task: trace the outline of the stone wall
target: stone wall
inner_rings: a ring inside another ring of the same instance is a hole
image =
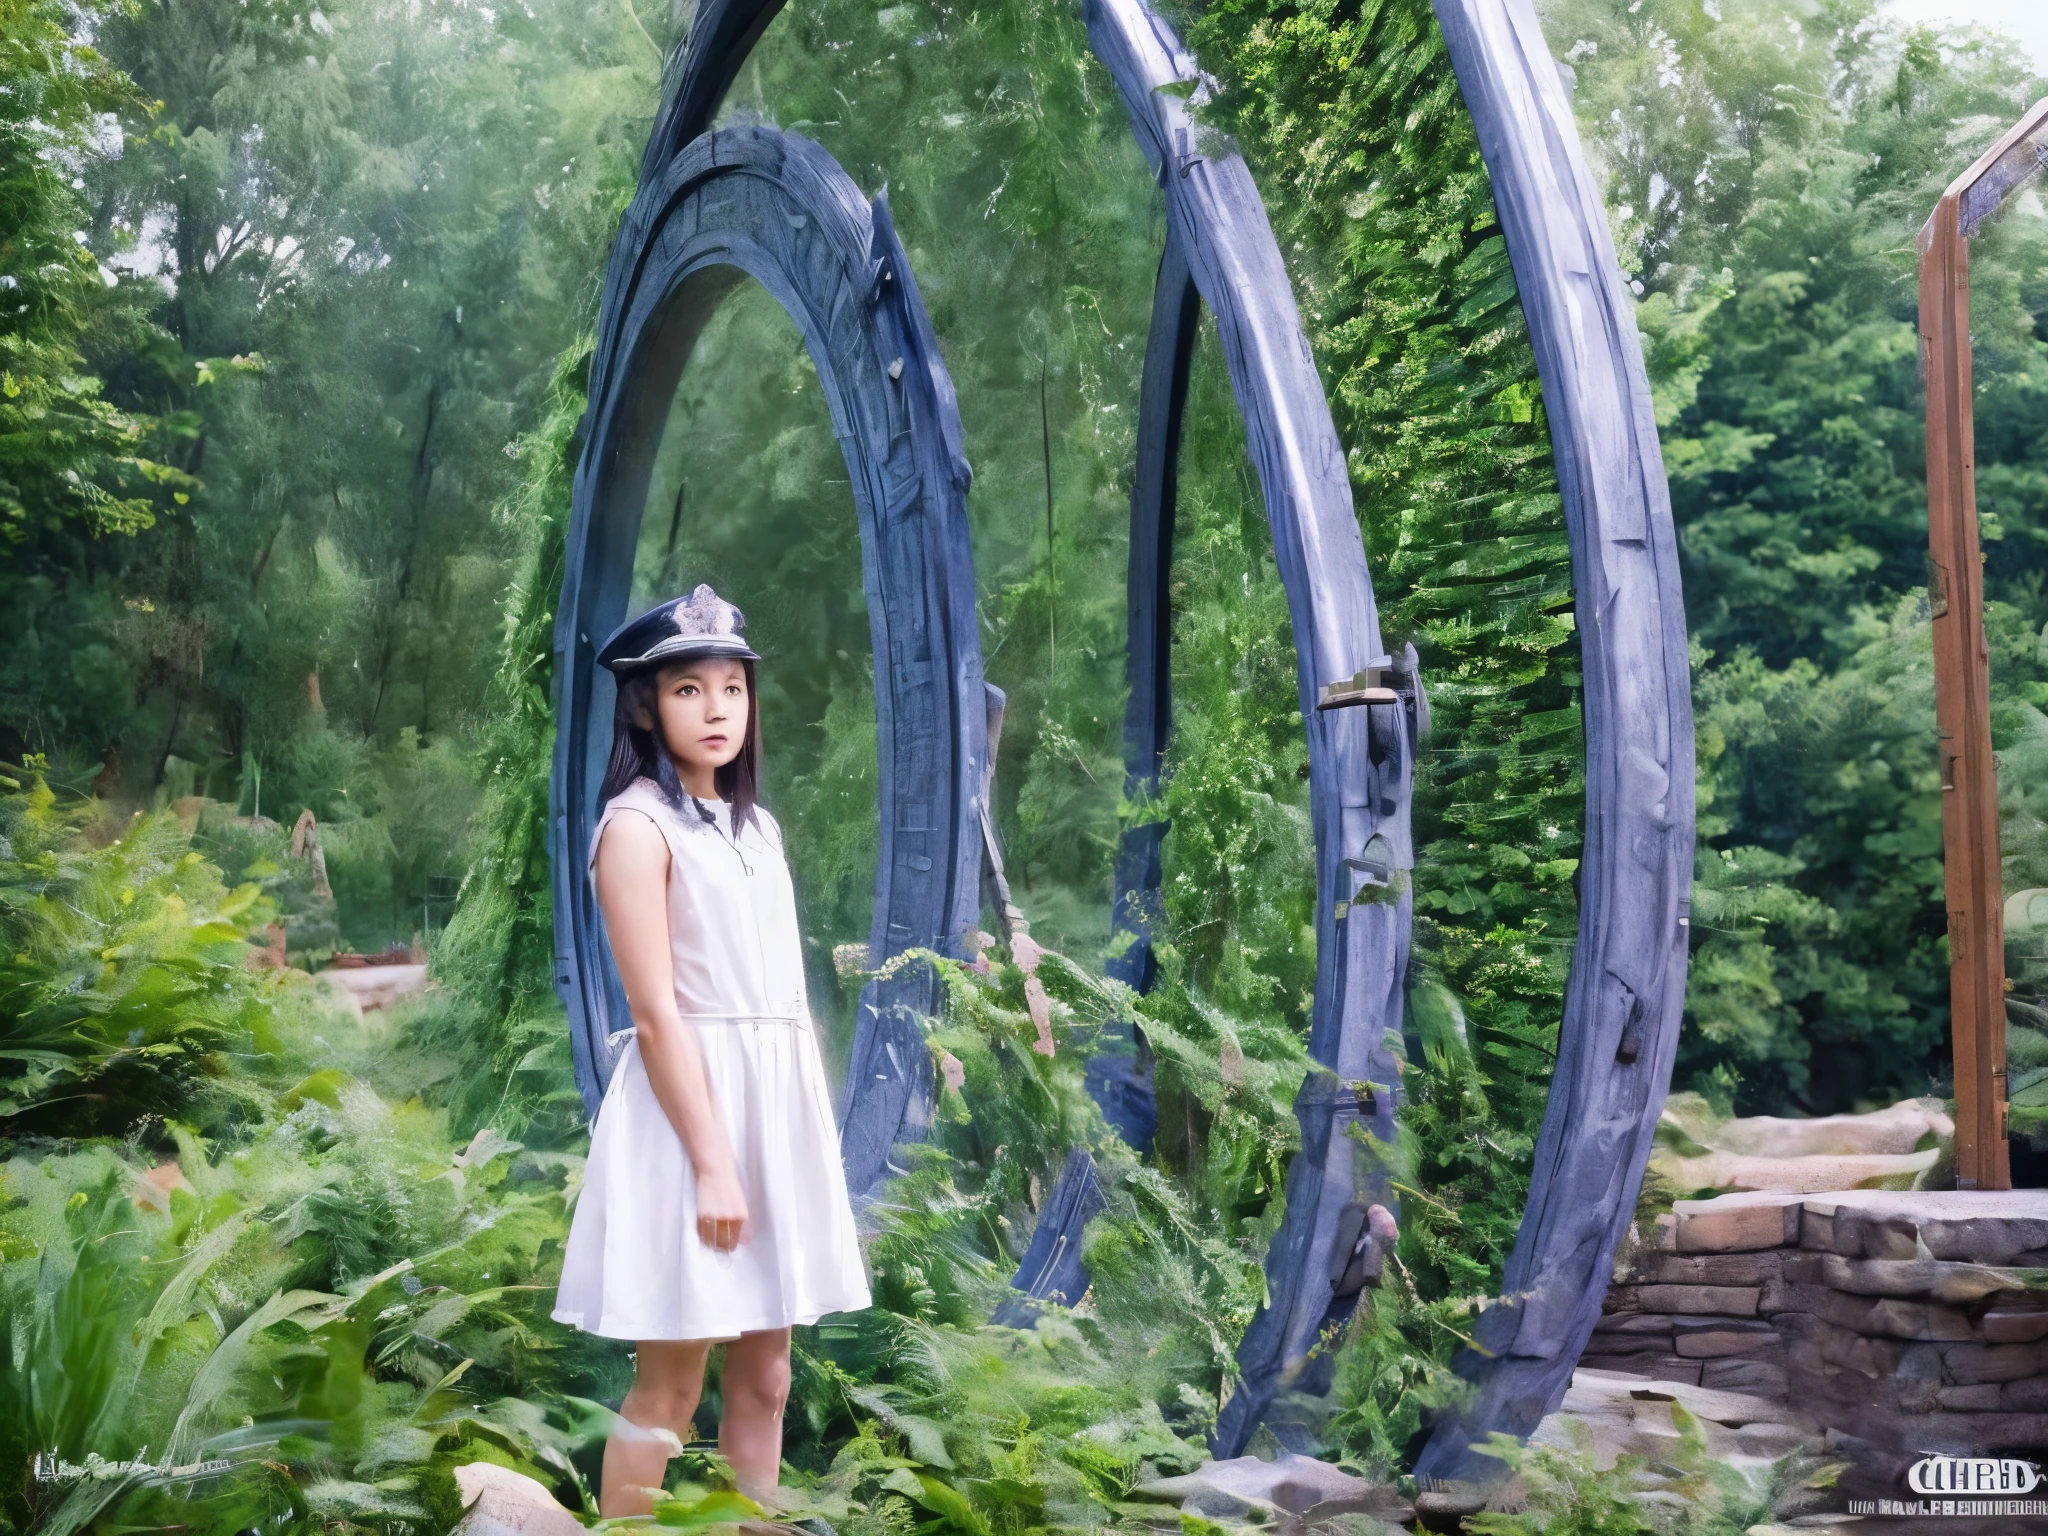
[[[1906,1192],[1857,1190],[1822,1194],[1750,1193],[1679,1203],[1612,1286],[1581,1367],[1783,1400],[1793,1423],[1873,1445],[1975,1453],[2048,1448],[2048,1191]]]

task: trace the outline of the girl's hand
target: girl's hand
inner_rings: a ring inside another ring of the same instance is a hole
[[[714,1251],[725,1253],[733,1252],[744,1238],[749,1216],[747,1202],[734,1170],[729,1167],[706,1176],[700,1175],[697,1182],[697,1229],[700,1240]]]

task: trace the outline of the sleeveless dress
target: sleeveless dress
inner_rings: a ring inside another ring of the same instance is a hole
[[[598,1114],[552,1317],[595,1335],[636,1340],[715,1340],[813,1322],[828,1313],[868,1307],[870,1296],[845,1182],[824,1064],[808,1008],[793,890],[778,828],[765,811],[735,839],[728,805],[705,801],[716,822],[707,825],[688,802],[680,813],[644,778],[610,800],[592,839],[591,868],[605,832],[620,815],[644,815],[662,831],[671,859],[666,896],[678,1011],[701,1045],[708,1085],[723,1117],[748,1207],[747,1235],[732,1253],[718,1253],[697,1236],[694,1168],[652,1089],[636,1039],[626,1042]]]

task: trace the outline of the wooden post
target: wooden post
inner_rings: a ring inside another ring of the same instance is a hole
[[[2000,847],[1996,767],[1990,737],[1988,648],[1983,616],[1983,578],[1974,484],[1974,443],[1967,236],[2048,156],[2048,99],[2044,99],[1948,188],[1918,236],[1920,341],[1927,392],[1928,588],[1933,634],[1936,719],[1941,772],[1945,899],[1949,933],[1958,1187],[1965,1189],[2010,1189]]]

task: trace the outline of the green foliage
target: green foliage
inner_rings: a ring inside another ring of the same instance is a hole
[[[540,412],[553,358],[592,319],[604,250],[636,169],[659,63],[640,22],[626,9],[381,4],[147,3],[90,11],[97,46],[50,87],[70,90],[50,131],[80,134],[85,108],[118,114],[118,155],[53,144],[68,186],[60,239],[87,298],[102,292],[98,272],[125,274],[100,307],[128,305],[126,332],[105,317],[67,376],[161,422],[159,522],[124,541],[46,537],[0,555],[11,642],[0,665],[0,751],[47,750],[60,780],[80,784],[128,808],[199,794],[289,823],[307,806],[336,826],[326,840],[345,941],[372,949],[439,925],[461,873],[461,832],[474,798],[470,753],[497,642],[495,603],[521,551],[491,513],[519,473],[512,445]]]
[[[199,1112],[209,1119],[232,1118],[246,1108],[209,1081],[222,1050],[261,1050],[269,983],[243,965],[249,935],[269,917],[269,907],[255,882],[227,889],[218,871],[189,849],[189,832],[167,813],[137,818],[104,848],[83,841],[83,814],[59,810],[52,790],[37,776],[26,792],[0,796],[0,1101],[0,1123],[9,1134],[118,1135],[137,1117]]]
[[[1207,1143],[1216,1165],[1271,1171],[1284,1160],[1292,1097],[1306,1063],[1292,1035],[1271,1043],[1271,1060],[1198,1048],[1154,1013],[1154,998],[1141,998],[1049,950],[1034,960],[1056,1048],[1042,1055],[1021,967],[990,951],[971,965],[919,955],[903,963],[936,963],[945,982],[945,1009],[928,1037],[942,1083],[952,1066],[961,1086],[942,1093],[934,1137],[867,1219],[877,1310],[827,1322],[800,1337],[789,1459],[819,1477],[818,1490],[865,1505],[851,1528],[880,1536],[895,1493],[950,1530],[992,1532],[1102,1525],[1138,1481],[1193,1466],[1231,1376],[1234,1346],[1262,1295],[1261,1259],[1270,1228],[1200,1204],[1201,1194],[1140,1160],[1108,1129],[1084,1087],[1085,1066],[1112,1023],[1140,1019],[1214,1118]],[[1070,1312],[1047,1307],[1033,1331],[986,1327],[1070,1147],[1094,1154],[1109,1209],[1087,1229],[1090,1293]]]
[[[1271,209],[1343,441],[1390,643],[1411,637],[1420,652],[1436,727],[1419,766],[1416,807],[1417,970],[1410,985],[1411,1032],[1432,1044],[1407,1068],[1395,1178],[1403,1201],[1401,1265],[1348,1340],[1339,1371],[1340,1413],[1326,1433],[1365,1464],[1390,1470],[1426,1411],[1456,1393],[1445,1370],[1481,1297],[1493,1294],[1518,1222],[1554,1054],[1563,976],[1577,919],[1572,889],[1584,802],[1569,559],[1534,363],[1474,134],[1429,7],[1415,0],[1297,6],[1226,0],[1191,17],[1189,41],[1225,87],[1206,113],[1237,136]],[[1228,706],[1177,681],[1182,741],[1229,718]],[[1203,865],[1173,863],[1176,880],[1220,898],[1231,886]],[[1226,761],[1286,763],[1235,746]],[[1291,885],[1307,901],[1306,850]],[[1168,857],[1187,859],[1178,821]],[[1312,941],[1304,925],[1297,948],[1312,963]],[[1212,576],[1197,591],[1228,593]]]
[[[1681,0],[1623,10],[1594,0],[1552,8],[1551,41],[1576,69],[1581,127],[1606,164],[1617,237],[1643,297],[1640,313],[1678,521],[1695,652],[1701,815],[1694,967],[1678,1082],[1733,1084],[1739,1112],[1831,1112],[1921,1092],[1946,1074],[1947,982],[1925,598],[1926,527],[1921,390],[1916,375],[1913,235],[1949,179],[2041,91],[2010,44],[1981,36],[1902,33],[1874,22],[1862,3],[1804,11],[1795,30],[1775,4],[1729,5],[1717,15]],[[2006,753],[2028,737],[2021,709],[2041,688],[2039,541],[2048,503],[2042,496],[2043,265],[2048,223],[2019,205],[1971,242],[1978,471],[1993,642],[1994,746]],[[2017,856],[2033,836],[2020,777],[2008,772],[2007,847]]]
[[[91,220],[80,174],[98,155],[99,115],[139,105],[131,82],[86,41],[119,14],[119,5],[96,0],[75,7],[45,0],[9,0],[0,7],[0,560],[17,561],[25,544],[62,545],[79,534],[134,533],[150,526],[159,510],[187,500],[195,482],[144,453],[156,424],[109,401],[84,354],[108,345],[148,347],[155,338],[138,313],[147,303],[135,284],[124,288],[78,236]],[[0,565],[0,591],[11,604],[17,594]]]
[[[733,90],[727,114],[755,114],[821,142],[869,195],[884,187],[957,392],[975,481],[969,499],[988,677],[1009,695],[996,793],[1010,876],[1046,940],[1078,956],[1096,956],[1107,941],[1111,864],[1119,828],[1124,562],[1133,417],[1163,223],[1155,192],[1114,89],[1089,52],[1078,13],[1055,0],[923,0],[879,9],[861,0],[828,0],[781,13]],[[791,628],[795,657],[833,679],[834,692],[866,691],[859,641],[813,639],[822,622],[853,621],[849,570],[797,589],[816,596],[818,616],[798,616],[788,594],[741,606]],[[840,491],[833,484],[821,499],[838,528],[799,556],[750,552],[753,570],[788,559],[792,576],[829,550],[851,550]],[[781,423],[816,433],[825,420],[811,401],[791,397]],[[868,921],[856,905],[817,908],[848,924],[829,940],[864,938]],[[704,569],[736,574],[740,540],[727,533]],[[814,785],[821,806],[848,786],[843,776]],[[825,853],[815,836],[792,826],[793,847]],[[849,869],[828,875],[852,896],[863,883]],[[684,395],[710,387],[685,375]],[[872,852],[840,849],[853,862]]]
[[[5,1046],[11,1074],[0,1186],[0,1531],[113,1530],[176,1520],[209,1533],[341,1519],[374,1529],[446,1528],[460,1508],[449,1469],[469,1460],[495,1460],[538,1475],[577,1508],[587,1504],[570,1452],[587,1444],[594,1423],[580,1393],[610,1394],[611,1364],[545,1318],[579,1158],[531,1151],[495,1132],[452,1145],[444,1116],[410,1095],[417,1062],[293,972],[251,972],[240,961],[268,903],[255,881],[231,892],[174,816],[139,817],[104,847],[39,783],[4,796]],[[50,1141],[52,1130],[98,1139]]]
[[[96,55],[54,9],[6,9],[0,149],[4,430],[0,747],[49,750],[58,789],[95,779],[98,806],[64,810],[43,783],[0,799],[1,1153],[0,1515],[10,1529],[445,1528],[461,1461],[518,1465],[579,1509],[625,1353],[547,1321],[582,1129],[553,975],[545,838],[553,630],[596,284],[653,104],[658,48],[630,7],[226,3],[86,11]],[[1150,804],[1121,797],[1123,557],[1133,410],[1161,232],[1156,191],[1069,5],[821,0],[776,20],[727,107],[816,136],[869,192],[885,185],[962,400],[988,673],[1011,697],[996,792],[1013,885],[1053,953],[944,963],[936,1135],[867,1220],[878,1307],[799,1332],[789,1451],[808,1508],[850,1536],[1000,1536],[1160,1520],[1132,1489],[1191,1464],[1227,1393],[1294,1144],[1314,956],[1303,743],[1286,606],[1213,333],[1199,342],[1179,469],[1170,776]],[[1746,1109],[1826,1109],[1922,1085],[1944,1032],[1908,236],[1941,182],[2035,89],[1998,45],[1889,31],[1859,3],[1789,11],[1767,0],[1561,0],[1549,11],[1632,275],[1682,531],[1699,682],[1702,862],[1683,1074]],[[1427,1410],[1457,1397],[1445,1365],[1498,1285],[1555,1051],[1583,792],[1569,567],[1540,391],[1475,140],[1424,0],[1212,0],[1180,18],[1269,204],[1346,449],[1389,637],[1418,644],[1438,726],[1418,786],[1417,948],[1401,1142],[1379,1152],[1403,1199],[1400,1254],[1342,1345],[1327,1452],[1390,1476]],[[633,575],[640,600],[709,579],[743,604],[764,647],[769,802],[788,828],[819,1007],[845,1025],[858,984],[827,959],[868,930],[875,732],[850,500],[812,367],[767,296],[744,289],[707,329],[673,406]],[[2012,884],[2048,887],[2042,586],[2043,220],[2017,208],[1976,245],[1979,448]],[[1684,1531],[1744,1530],[1771,1501],[1718,1479],[1689,1440],[1672,1467],[1601,1472],[1553,1451],[1521,1461],[1533,1504],[1496,1531],[1659,1530],[1649,1478]],[[1110,1206],[1086,1236],[1093,1291],[1028,1333],[985,1326],[1071,1145],[1095,1153]],[[361,1021],[299,977],[243,963],[273,917],[294,959],[429,929],[466,868],[426,999]],[[1098,978],[1118,831],[1149,817],[1168,822],[1159,988],[1140,1000]],[[1088,1054],[1135,1022],[1156,1055],[1163,1130],[1144,1160],[1112,1138],[1082,1086]],[[2047,1122],[2048,948],[2016,964],[2016,1123]],[[753,1514],[695,1454],[654,1523],[694,1530]],[[315,902],[282,828],[306,807],[319,818],[337,901]],[[99,111],[121,114],[120,158],[87,147]],[[37,1452],[107,1475],[27,1476]],[[1037,1051],[1031,984],[1046,994],[1053,1054]]]
[[[566,1020],[553,992],[553,904],[545,843],[554,728],[551,695],[554,604],[560,590],[579,422],[584,408],[590,344],[583,340],[559,360],[541,422],[515,445],[525,474],[499,511],[500,522],[520,548],[520,561],[502,604],[503,638],[485,709],[486,725],[479,745],[484,774],[481,804],[470,830],[469,862],[454,916],[433,953],[435,973],[446,984],[418,1018],[417,1036],[429,1053],[452,1064],[450,1097],[456,1125],[471,1131],[489,1124],[518,1135],[551,1142],[581,1118],[581,1103],[572,1085]]]
[[[1734,1536],[1761,1527],[1770,1529],[1775,1515],[1806,1504],[1808,1490],[1831,1486],[1843,1465],[1819,1463],[1796,1453],[1753,1473],[1715,1459],[1700,1420],[1680,1402],[1668,1404],[1675,1435],[1656,1462],[1635,1454],[1620,1455],[1611,1467],[1601,1467],[1591,1434],[1583,1424],[1567,1425],[1568,1442],[1520,1445],[1505,1435],[1492,1435],[1488,1453],[1500,1457],[1518,1476],[1527,1500],[1526,1509],[1514,1514],[1487,1512],[1466,1518],[1465,1527],[1476,1536]]]

